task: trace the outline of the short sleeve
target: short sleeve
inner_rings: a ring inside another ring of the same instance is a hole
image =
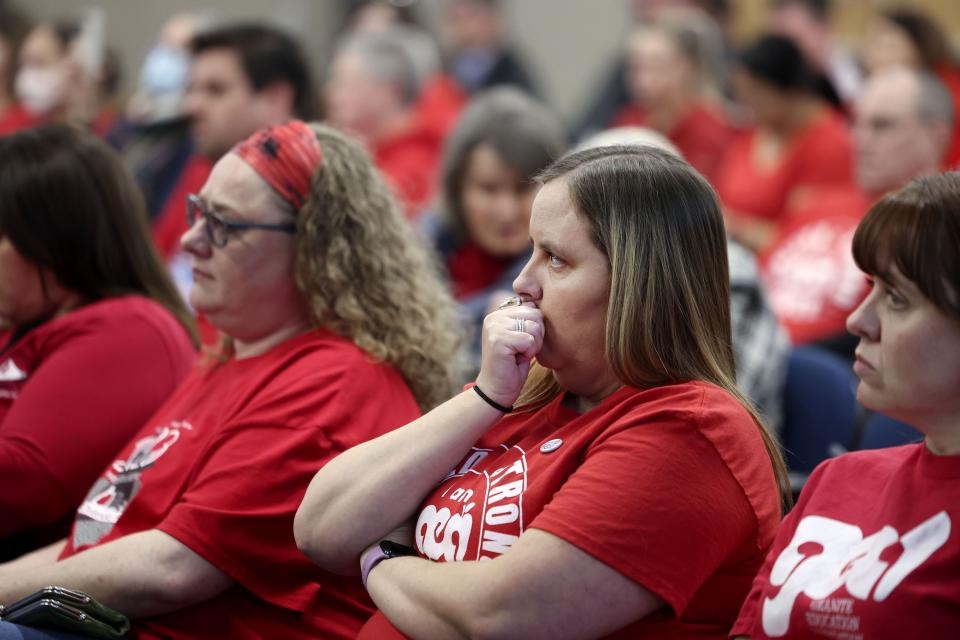
[[[293,518],[311,478],[322,465],[335,454],[324,437],[322,429],[305,427],[293,428],[278,424],[246,423],[236,425],[210,446],[207,455],[186,493],[157,528],[172,536],[206,559],[243,586],[280,606],[303,609],[316,590],[315,569],[298,551],[293,536]]]
[[[315,473],[340,452],[415,419],[420,413],[403,380],[388,367],[348,360],[335,363],[308,359],[285,371],[282,380],[274,379],[272,388],[259,391],[255,401],[227,424],[206,447],[181,498],[157,527],[183,543],[249,590],[268,601],[289,609],[304,610],[320,587],[321,571],[298,550],[293,534],[293,518]]]
[[[680,616],[698,589],[746,541],[756,539],[757,517],[740,485],[712,443],[693,425],[675,414],[626,427],[612,433],[590,448],[583,462],[530,526],[559,536],[658,595]]]

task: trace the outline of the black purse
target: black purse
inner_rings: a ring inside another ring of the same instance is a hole
[[[54,629],[66,631],[104,640],[124,639],[130,627],[129,619],[122,614],[98,602],[87,594],[60,587],[48,586],[21,599],[5,607],[0,606],[0,620],[29,627]]]

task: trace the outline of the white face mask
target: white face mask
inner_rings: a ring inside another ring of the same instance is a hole
[[[45,67],[23,67],[17,74],[15,82],[15,92],[19,101],[28,112],[35,116],[42,116],[48,114],[63,103],[66,91],[66,78],[62,69],[58,66],[47,66]]]

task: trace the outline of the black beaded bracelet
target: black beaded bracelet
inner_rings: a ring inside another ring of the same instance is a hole
[[[509,413],[513,411],[513,407],[504,406],[498,403],[489,397],[475,384],[473,388],[480,398],[492,407],[505,414]]]

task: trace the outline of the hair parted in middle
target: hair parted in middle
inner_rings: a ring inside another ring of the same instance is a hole
[[[453,395],[461,336],[455,316],[455,306],[428,251],[403,216],[366,152],[355,142],[326,125],[312,124],[324,158],[313,176],[310,194],[297,216],[296,281],[307,302],[313,322],[350,339],[377,360],[390,364],[403,375],[422,409],[427,411]]]
[[[463,192],[469,163],[474,152],[479,146],[489,145],[501,160],[522,178],[533,182],[533,177],[562,155],[566,144],[565,133],[560,119],[545,106],[521,90],[511,87],[497,87],[474,97],[458,121],[445,146],[441,171],[441,213],[460,243],[468,240],[463,203]]]
[[[611,276],[604,355],[618,379],[625,385],[641,388],[691,381],[702,381],[718,386],[737,398],[754,417],[768,451],[783,495],[789,499],[789,486],[782,455],[754,408],[736,387],[730,316],[728,259],[724,223],[717,198],[710,184],[685,161],[666,151],[648,146],[609,146],[582,150],[561,158],[537,177],[542,184],[563,180],[576,211],[587,223],[593,243],[608,258]],[[560,390],[551,371],[534,364],[518,404],[539,405]]]

